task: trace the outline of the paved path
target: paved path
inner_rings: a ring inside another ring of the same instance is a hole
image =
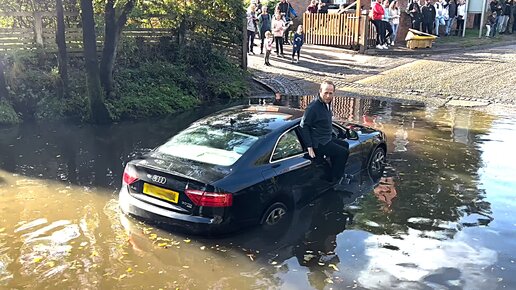
[[[317,93],[319,83],[325,79],[333,80],[337,85],[339,94],[348,96],[411,100],[437,105],[451,103],[467,106],[483,106],[493,104],[516,107],[516,49],[516,45],[509,45],[502,47],[468,51],[455,50],[450,53],[431,54],[431,49],[422,55],[388,55],[384,56],[362,55],[340,49],[309,45],[304,45],[302,51],[301,63],[292,65],[289,57],[285,58],[271,57],[272,68],[264,65],[262,55],[249,56],[249,69],[257,78],[281,94],[292,95],[312,95]],[[290,55],[290,46],[286,46],[285,54]]]

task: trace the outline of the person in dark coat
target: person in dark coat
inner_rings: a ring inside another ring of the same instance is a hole
[[[349,154],[349,145],[347,142],[333,138],[332,111],[332,104],[335,87],[334,83],[330,81],[323,81],[320,87],[318,98],[311,102],[305,111],[300,126],[310,158],[326,156],[330,158],[332,167],[332,179],[338,181],[334,188],[336,191],[342,191],[346,182],[344,177],[345,167]]]
[[[423,29],[422,31],[433,35],[434,20],[435,22],[436,12],[435,8],[432,4],[430,0],[426,0],[425,3],[426,3],[422,8],[421,10],[422,14],[422,21]]]
[[[457,12],[457,6],[455,0],[446,0],[445,5],[444,4],[445,9],[448,9],[448,20],[446,20],[446,23],[445,36],[447,36],[451,34],[451,27],[453,26],[453,22],[456,20]]]
[[[413,0],[410,4],[408,8],[408,12],[411,19],[411,28],[414,29],[421,31],[421,9],[419,5],[416,0]]]

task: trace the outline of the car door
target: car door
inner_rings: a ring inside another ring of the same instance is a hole
[[[287,131],[280,136],[273,151],[269,162],[276,174],[276,180],[279,191],[291,195],[295,204],[303,204],[308,202],[317,196],[320,184],[320,178],[322,174],[320,170],[313,161],[308,156],[300,140],[296,127]]]
[[[339,140],[346,141],[349,145],[349,155],[348,160],[346,164],[345,171],[346,174],[354,175],[361,171],[363,164],[362,145],[358,138],[350,138],[349,134],[345,134],[347,129],[333,122],[333,137]]]

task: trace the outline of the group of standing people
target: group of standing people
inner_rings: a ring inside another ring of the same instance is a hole
[[[377,49],[388,49],[389,44],[394,46],[398,29],[400,16],[400,10],[398,6],[397,0],[390,1],[388,0],[376,0],[376,1],[372,8],[371,8],[369,17],[371,21],[375,27],[377,34]]]
[[[440,26],[445,26],[445,36],[451,35],[452,31],[453,23],[456,22],[456,27],[454,31],[454,35],[459,35],[464,28],[464,24],[466,17],[466,6],[464,0],[436,0],[434,4],[431,0],[425,0],[425,4],[421,7],[418,0],[411,0],[408,5],[407,12],[411,19],[411,24],[412,28],[423,32],[439,36],[439,30]]]
[[[267,6],[259,4],[259,1],[253,1],[247,10],[247,33],[249,54],[254,55],[254,39],[257,32],[261,41],[260,46],[260,54],[264,54],[265,48],[264,64],[270,67],[270,57],[274,43],[276,48],[275,51],[277,57],[285,57],[283,44],[291,45],[289,37],[291,24],[293,24],[292,17],[297,17],[296,11],[292,7],[290,3],[286,0],[282,0],[275,6],[274,16],[271,16],[268,12]],[[299,60],[301,47],[304,42],[304,38],[302,25],[299,25],[294,35],[292,43],[293,47],[292,56],[292,62],[296,61],[295,57],[297,54],[297,63]]]
[[[516,29],[516,0],[491,0],[489,4],[490,15],[488,16],[486,24],[487,31],[486,33],[486,37],[494,37],[497,31],[500,34],[512,34]]]

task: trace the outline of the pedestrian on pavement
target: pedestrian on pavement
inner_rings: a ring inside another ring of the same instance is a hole
[[[265,37],[266,41],[265,46],[266,51],[264,60],[264,64],[267,66],[271,66],[270,61],[270,57],[274,40],[274,36],[273,35],[270,31],[266,31],[265,33]]]
[[[444,9],[445,11],[443,4],[440,2],[443,0],[437,0],[434,5],[435,11],[436,11],[435,26],[435,35],[438,36],[439,36],[439,30],[440,26],[444,26],[445,24],[445,14]]]
[[[376,0],[376,1],[370,12],[369,18],[370,18],[372,22],[375,27],[377,35],[377,43],[376,48],[379,49],[387,49],[386,37],[386,28],[385,28],[382,20],[385,13],[384,9],[381,3],[382,0]]]
[[[297,63],[299,63],[300,55],[301,48],[304,42],[303,28],[302,25],[299,25],[295,34],[294,33],[293,47],[292,58],[291,62],[294,63],[295,59],[295,55],[297,54]]]
[[[459,0],[459,3],[457,9],[457,29],[456,34],[457,36],[460,32],[460,35],[462,35],[462,31],[464,28],[464,24],[466,16],[466,6],[464,0]]]
[[[312,0],[308,6],[306,12],[307,13],[317,13],[318,9],[318,4],[317,6],[318,1],[316,0]]]
[[[502,4],[503,16],[503,20],[501,24],[500,34],[504,34],[509,31],[508,30],[507,27],[508,27],[508,23],[510,19],[511,13],[511,1],[509,0],[505,0]]]
[[[255,35],[257,28],[256,22],[258,21],[257,17],[255,15],[255,11],[256,7],[253,3],[249,7],[248,6],[246,18],[247,16],[247,28],[248,50],[248,54],[254,54],[253,50],[254,42]]]
[[[407,13],[409,14],[411,21],[411,28],[416,30],[421,31],[421,9],[417,1],[415,0],[409,0],[409,5],[407,9]]]
[[[330,0],[319,0],[318,7],[318,13],[327,14],[328,12],[328,5],[330,4]]]
[[[432,5],[431,0],[425,0],[425,5],[421,8],[422,16],[422,23],[423,29],[422,31],[426,33],[433,34],[434,20],[435,22],[436,15],[436,11],[434,6]]]
[[[391,17],[389,11],[389,0],[383,0],[384,15],[382,19],[382,25],[384,28],[386,32],[385,38],[386,40],[387,45],[391,45],[391,39],[393,32],[392,25],[391,27],[390,21]]]
[[[487,19],[486,27],[487,29],[486,33],[486,37],[493,37],[496,30],[496,24],[497,12],[495,11],[493,12],[491,12],[491,13]]]
[[[457,10],[457,6],[455,2],[455,0],[445,0],[444,6],[445,10],[445,21],[446,23],[445,36],[447,36],[451,34],[451,29],[456,18]],[[446,20],[446,15],[448,15],[448,17]]]
[[[335,89],[334,83],[330,81],[323,81],[320,86],[319,95],[307,108],[304,114],[300,125],[310,158],[322,157],[325,156],[329,157],[331,161],[332,181],[338,181],[334,188],[336,190],[343,190],[346,182],[344,179],[345,166],[349,155],[349,145],[347,142],[333,138],[332,134],[333,130],[332,120],[333,114],[332,102],[334,97]]]
[[[282,57],[284,57],[283,44],[283,34],[285,26],[285,23],[280,13],[278,11],[275,15],[275,19],[272,22],[272,32],[274,36],[274,40],[276,44],[276,56],[280,57],[280,52]]]
[[[499,32],[498,26],[500,22],[501,5],[499,4],[498,0],[491,0],[489,4],[490,9],[491,13],[494,12],[496,12],[496,18],[495,25],[496,26],[492,27],[491,33],[493,37],[496,35],[496,32]]]
[[[400,10],[398,6],[398,2],[399,1],[395,0],[390,4],[389,10],[390,18],[390,24],[392,28],[391,43],[391,45],[395,45],[396,38],[399,24],[400,14]]]
[[[276,10],[279,11],[286,25],[285,24],[284,33],[284,39],[283,43],[288,45],[289,44],[290,44],[289,40],[289,36],[291,21],[291,17],[292,7],[290,3],[286,0],[280,0],[276,7]]]
[[[262,8],[262,12],[258,18],[258,24],[260,35],[261,42],[260,49],[260,54],[263,54],[263,50],[266,36],[265,35],[266,32],[271,30],[272,18],[268,12],[267,10],[267,6],[263,6]]]
[[[511,13],[509,17],[509,20],[507,28],[508,34],[512,34],[515,30],[516,26],[515,24],[516,14],[516,0],[511,0],[510,3],[510,7]]]

